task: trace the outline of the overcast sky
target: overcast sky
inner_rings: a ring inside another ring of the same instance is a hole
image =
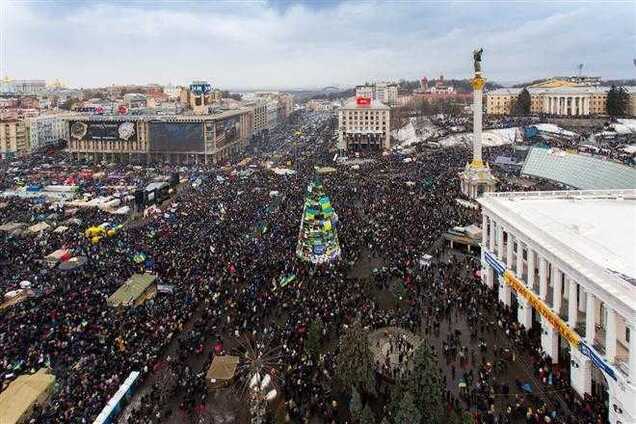
[[[372,80],[416,79],[423,75],[433,78],[443,73],[447,78],[469,78],[472,68],[472,48],[484,47],[483,70],[490,81],[522,81],[557,75],[575,74],[577,64],[584,63],[584,74],[598,75],[607,79],[636,77],[636,7],[634,2],[470,2],[427,2],[325,1],[303,2],[264,1],[110,1],[0,0],[2,7],[2,60],[0,72],[16,79],[59,79],[73,87],[90,87],[124,83],[183,83],[202,78],[221,88],[287,88],[345,86]]]

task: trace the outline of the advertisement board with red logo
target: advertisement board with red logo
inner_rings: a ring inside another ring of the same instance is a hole
[[[118,106],[118,113],[121,114],[126,114],[128,113],[128,109],[126,105],[122,104]]]
[[[369,106],[371,103],[371,98],[367,97],[357,97],[356,100],[357,105],[362,106]]]

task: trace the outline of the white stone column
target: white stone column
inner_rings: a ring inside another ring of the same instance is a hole
[[[551,96],[551,114],[555,115],[556,107],[555,97],[553,96]]]
[[[589,115],[590,113],[590,97],[586,97],[584,103],[584,113],[585,115]]]
[[[547,262],[544,257],[539,257],[539,283],[540,281],[539,290],[539,297],[545,301],[547,296],[547,291],[548,287],[547,280]]]
[[[482,214],[482,246],[486,247],[487,245],[488,247],[488,238],[489,234],[488,229],[488,217],[484,214]]]
[[[499,299],[507,306],[511,306],[511,287],[502,280],[499,285]],[[512,254],[513,256],[512,248],[514,241],[512,234],[508,230],[507,234],[506,257],[506,266],[507,270],[512,270]],[[502,242],[503,245],[503,239]]]
[[[617,346],[616,327],[616,313],[614,309],[606,305],[607,312],[606,333],[605,342],[606,358],[608,362],[613,363],[615,359],[616,355]]]
[[[596,331],[596,326],[595,328],[596,320],[596,309],[595,305],[596,301],[595,296],[591,293],[586,293],[587,302],[586,315],[586,342],[591,346],[594,342]]]
[[[495,275],[493,267],[487,266],[486,271],[486,282],[487,286],[491,289],[494,287]]]
[[[513,256],[514,254],[513,249],[514,243],[514,239],[512,235],[508,230],[507,232],[506,257],[506,268],[509,270],[513,270]]]
[[[561,103],[560,108],[561,106],[561,115],[565,115],[566,113],[566,98],[565,96],[561,96]]]
[[[551,358],[553,364],[558,363],[559,356],[558,353],[558,335],[556,331],[548,321],[543,317],[541,319],[542,325],[542,329],[541,342],[542,348]]]
[[[512,290],[510,286],[503,281],[503,279],[500,279],[498,293],[499,300],[505,305],[509,307],[511,306],[511,298]]]
[[[503,251],[504,247],[503,236],[503,228],[499,223],[497,226],[497,256],[500,261],[503,261],[504,256]]]
[[[516,263],[515,272],[517,276],[521,279],[523,279],[523,272],[524,268],[523,263],[523,244],[518,238],[517,240],[517,244]]]
[[[554,105],[555,107],[554,101],[554,97],[552,96],[549,97],[550,101],[550,114],[554,114]]]
[[[489,220],[490,221],[490,225],[489,232],[490,232],[489,237],[489,249],[491,253],[496,254],[495,249],[495,225],[496,225],[494,220],[493,220],[491,216]]]
[[[586,311],[587,306],[586,299],[586,293],[583,287],[581,286],[580,285],[579,292],[579,297],[578,304],[579,312],[585,313]]]
[[[574,96],[573,99],[573,114],[574,116],[578,116],[579,114],[579,98],[578,96]]]
[[[548,96],[543,96],[543,105],[542,112],[544,112],[545,113],[548,109],[549,111],[548,104],[548,100],[549,100]]]
[[[568,324],[572,329],[576,329],[578,317],[577,294],[577,284],[575,280],[568,278],[569,282],[568,293]]]
[[[561,273],[557,265],[552,264],[552,274],[553,296],[553,310],[560,316],[562,301],[562,284]]]
[[[570,383],[572,388],[576,391],[579,396],[583,397],[587,393],[591,393],[591,360],[585,356],[579,351],[576,349],[571,349],[570,352],[571,357],[570,376]]]
[[[531,290],[535,291],[534,287],[535,283],[535,260],[536,256],[533,250],[527,245],[527,275],[526,284]]]
[[[524,326],[525,329],[528,330],[532,328],[532,307],[526,300],[521,297],[518,297],[518,301],[517,318],[519,323]]]

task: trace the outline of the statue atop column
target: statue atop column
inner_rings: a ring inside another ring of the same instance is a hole
[[[481,72],[481,56],[483,52],[483,48],[478,48],[480,49],[475,49],[473,50],[474,68],[475,74],[480,74]]]
[[[483,108],[483,91],[486,81],[481,72],[481,63],[483,48],[473,49],[474,71],[474,75],[471,81],[473,92],[473,154],[472,161],[466,164],[464,171],[459,174],[462,193],[466,196],[473,199],[485,192],[490,192],[495,190],[497,180],[492,174],[488,164],[482,159],[482,130]]]

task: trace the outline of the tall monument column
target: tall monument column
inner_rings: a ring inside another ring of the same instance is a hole
[[[483,167],[482,154],[482,120],[483,108],[482,104],[483,94],[483,88],[485,84],[485,80],[481,78],[481,72],[476,72],[475,77],[472,81],[473,93],[473,158],[471,166],[476,167]]]
[[[496,179],[492,174],[488,165],[482,158],[482,127],[483,105],[483,90],[486,80],[482,77],[481,66],[481,57],[483,49],[473,50],[474,64],[474,76],[471,82],[473,89],[473,154],[472,161],[466,164],[465,169],[459,174],[462,193],[467,197],[473,199],[479,197],[482,193],[494,191],[496,184]]]

